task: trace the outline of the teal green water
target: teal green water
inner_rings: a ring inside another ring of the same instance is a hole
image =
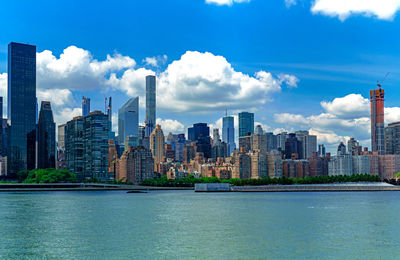
[[[209,259],[350,259],[400,259],[400,231],[398,226],[400,211],[400,192],[257,193],[195,193],[191,191],[172,191],[152,192],[145,194],[131,194],[115,192],[48,192],[26,193],[0,193],[0,259],[188,259],[192,258]]]

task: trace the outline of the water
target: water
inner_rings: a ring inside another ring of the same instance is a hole
[[[400,232],[398,227],[400,207],[400,192],[352,192],[300,193],[195,193],[191,191],[161,191],[144,194],[127,194],[123,192],[113,191],[109,192],[62,192],[0,193],[0,259],[186,259],[190,258],[211,259],[286,259],[290,258],[339,259],[400,259]]]

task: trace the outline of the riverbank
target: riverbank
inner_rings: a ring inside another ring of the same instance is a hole
[[[33,183],[34,184],[16,183],[8,183],[4,184],[0,184],[0,192],[4,192],[35,191],[122,191],[130,191],[134,190],[145,191],[170,190],[193,190],[193,187],[156,187],[136,185],[122,185],[108,184],[86,183],[56,183],[52,184],[48,183],[39,184]]]

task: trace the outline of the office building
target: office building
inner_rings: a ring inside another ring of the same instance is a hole
[[[222,141],[228,144],[228,155],[230,155],[236,148],[235,142],[234,125],[234,117],[230,116],[227,116],[223,117],[222,137]]]
[[[384,129],[384,91],[379,84],[379,89],[372,90],[370,91],[371,113],[371,144],[373,152],[377,151],[381,154],[384,154],[385,150]]]
[[[152,133],[156,123],[156,77],[151,75],[147,75],[149,76],[146,76],[146,116],[145,120],[146,136],[150,136],[151,132]]]
[[[338,144],[337,155],[345,155],[346,153],[346,147],[343,142],[340,142],[339,146]]]
[[[196,142],[199,138],[200,136],[209,137],[210,131],[208,125],[205,123],[195,123],[197,124],[193,124],[193,126],[188,128],[188,140]]]
[[[108,148],[109,126],[108,116],[100,111],[91,112],[85,117],[83,119],[84,163],[84,172],[85,178],[93,178],[102,181],[109,181],[108,168]]]
[[[82,116],[84,116],[84,117],[88,115],[89,115],[90,111],[90,98],[84,97],[83,95],[82,100]]]
[[[54,120],[50,102],[48,101],[42,101],[39,115],[38,126],[37,135],[38,133],[38,157],[37,155],[38,161],[37,166],[39,169],[54,168],[56,167],[55,161],[56,159],[56,146],[55,135],[56,133]]]
[[[267,166],[267,157],[265,153],[258,151],[254,150],[249,153],[249,154],[251,161],[251,178],[254,179],[263,178],[267,176],[268,175]]]
[[[254,133],[254,113],[245,112],[241,112],[238,117],[239,121],[239,137],[246,136],[247,133]]]
[[[67,122],[65,129],[65,153],[66,169],[76,174],[78,181],[84,181],[86,176],[84,174],[84,153],[85,155],[84,137],[83,116],[78,116]]]
[[[265,132],[266,140],[266,152],[268,153],[272,151],[273,150],[277,150],[277,136],[275,135],[271,132],[267,132],[266,134]]]
[[[139,97],[135,97],[137,98],[132,98],[127,101],[118,111],[118,141],[119,145],[123,145],[125,141],[127,136],[135,135],[137,136],[139,132]]]
[[[285,158],[288,159],[297,159],[302,158],[303,155],[302,154],[303,151],[302,146],[302,142],[297,139],[296,134],[292,133],[290,133],[285,143]]]
[[[358,141],[352,137],[348,140],[347,145],[348,151],[350,155],[357,155],[362,152],[361,151],[360,148],[361,148]]]
[[[8,46],[8,110],[8,118],[10,127],[9,136],[8,158],[7,165],[9,175],[15,177],[20,170],[31,169],[35,169],[36,131],[36,46],[12,42]]]
[[[160,125],[156,125],[155,129],[153,131],[150,136],[150,149],[154,159],[154,163],[155,165],[159,163],[164,161],[165,155],[165,146],[164,135]]]
[[[57,150],[56,169],[60,170],[65,169],[66,169],[65,147],[65,134],[66,124],[63,124],[58,126]]]
[[[296,131],[295,134],[296,134],[296,138],[301,142],[302,146],[302,157],[298,157],[301,159],[306,159],[312,157],[314,152],[317,152],[317,136],[313,135],[310,135],[308,131]]]
[[[319,144],[318,147],[318,156],[323,157],[325,157],[326,153],[326,149],[324,145],[325,144]]]
[[[385,126],[385,153],[388,154],[400,154],[400,122],[390,123],[386,128]]]
[[[238,151],[237,150],[233,152],[234,164],[234,168],[232,174],[232,178],[246,179],[250,179],[251,177],[251,157],[245,152],[242,149]]]
[[[282,177],[282,166],[283,162],[282,160],[281,153],[277,151],[273,151],[267,154],[267,166],[268,174],[270,178],[277,178]]]

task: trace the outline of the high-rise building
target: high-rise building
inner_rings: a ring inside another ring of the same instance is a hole
[[[39,115],[38,126],[38,161],[37,165],[39,169],[55,168],[55,158],[56,158],[55,154],[56,150],[55,133],[55,125],[52,112],[51,105],[49,101],[42,101]]]
[[[244,152],[242,148],[241,151],[235,151],[233,156],[234,160],[234,169],[232,173],[232,178],[246,179],[250,179],[251,177],[251,157],[245,152]]]
[[[317,152],[317,136],[309,134],[309,131],[296,131],[296,136],[298,140],[302,143],[302,157],[299,158],[302,159],[306,159],[312,157],[314,152]]]
[[[326,153],[326,150],[324,144],[319,144],[318,147],[318,156],[323,157],[325,157]]]
[[[189,128],[188,129],[188,140],[192,141],[196,141],[198,140],[200,136],[205,136],[209,137],[210,133],[209,128],[206,123],[197,123],[192,125],[194,126]]]
[[[337,155],[345,155],[346,153],[346,147],[343,142],[340,142],[339,146],[338,144]]]
[[[156,77],[151,75],[147,75],[149,76],[146,76],[146,116],[145,120],[146,136],[150,136],[150,135],[153,131],[154,127],[156,123]]]
[[[348,141],[347,145],[348,151],[350,155],[358,155],[360,151],[359,150],[359,143],[356,139],[352,138],[351,137]]]
[[[261,125],[257,125],[255,129],[255,134],[261,135],[265,134],[264,133],[263,129]]]
[[[285,146],[285,158],[288,159],[292,159],[294,155],[295,159],[302,158],[302,142],[297,139],[296,134],[292,133],[290,133],[288,138],[286,139]]]
[[[0,134],[0,156],[6,156],[5,152],[3,148],[4,148],[3,137],[3,132],[1,129]],[[0,120],[1,124],[3,120],[3,97],[0,97],[0,111],[1,121]]]
[[[215,146],[220,144],[221,142],[219,133],[219,129],[218,128],[214,128],[213,131],[213,136],[212,145]]]
[[[254,150],[249,153],[249,154],[251,161],[251,178],[254,179],[263,178],[267,176],[268,175],[267,166],[267,157],[265,153],[258,151],[254,151]],[[266,135],[261,135],[264,136]]]
[[[165,144],[164,135],[160,125],[156,125],[155,129],[153,131],[150,136],[150,149],[152,153],[154,160],[155,165],[163,161],[165,157]]]
[[[76,174],[79,182],[85,180],[84,169],[84,153],[85,155],[84,137],[83,117],[79,116],[72,119],[72,120],[67,122],[65,129],[65,151],[66,169]]]
[[[230,155],[236,148],[235,142],[234,127],[234,117],[230,116],[227,116],[223,117],[222,137],[222,141],[228,144],[228,155]]]
[[[254,134],[252,135],[251,136],[251,143],[252,141],[251,149],[257,151],[258,151],[263,154],[266,154],[267,152],[266,150],[267,146],[266,139],[266,135],[264,134]]]
[[[90,112],[90,98],[84,97],[83,95],[82,100],[82,116],[87,116]]]
[[[385,126],[385,153],[388,154],[400,154],[400,122],[390,123],[386,128]]]
[[[285,145],[286,141],[289,136],[287,132],[283,132],[281,133],[276,136],[277,140],[277,149],[282,149],[280,150],[285,151]]]
[[[84,172],[85,178],[94,178],[103,181],[109,181],[108,168],[108,148],[109,126],[108,116],[100,111],[93,111],[87,116],[83,118],[83,124],[84,158]]]
[[[118,111],[118,141],[119,145],[123,145],[125,141],[127,136],[134,135],[138,135],[139,127],[139,97],[135,97],[137,98],[132,98],[127,101]]]
[[[266,152],[268,153],[272,151],[273,150],[277,150],[277,136],[272,133],[273,132],[267,132],[266,134],[265,132],[266,138]]]
[[[58,126],[58,134],[57,151],[57,155],[56,168],[60,170],[65,169],[66,169],[65,147],[65,134],[66,124],[63,124]]]
[[[36,46],[12,42],[8,46],[8,118],[10,126],[8,154],[7,159],[8,175],[13,176],[20,170],[31,169],[35,169],[36,131]]]
[[[254,133],[254,113],[245,112],[241,112],[240,114],[239,112],[239,137],[244,136],[246,136],[247,133]]]
[[[384,91],[379,84],[379,89],[372,90],[370,91],[371,111],[371,144],[373,152],[377,151],[381,154],[384,154],[385,150],[384,129]]]

